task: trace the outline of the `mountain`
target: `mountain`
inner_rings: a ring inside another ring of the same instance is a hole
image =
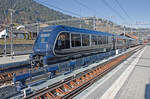
[[[11,8],[15,10],[15,13],[13,15],[13,19],[14,23],[21,23],[19,24],[28,23],[34,23],[38,21],[41,22],[49,21],[59,19],[65,19],[72,18],[71,16],[63,14],[63,13],[56,11],[40,4],[33,0],[0,0],[1,4],[0,2],[0,23],[4,23],[6,24],[10,22],[10,13],[8,9],[12,9]]]
[[[44,22],[53,20],[66,19],[74,18],[74,17],[67,15],[64,14],[58,11],[56,11],[45,6],[36,2],[37,1],[31,0],[0,0],[0,24],[9,25],[10,23],[10,13],[9,9],[14,9],[15,11],[13,14],[13,23],[17,23],[18,25],[27,24],[38,22]],[[124,33],[124,28],[120,25],[118,25],[108,20],[104,20],[100,18],[98,19],[96,19],[95,26],[96,26],[95,29],[99,31],[101,31],[113,33],[114,30],[114,32],[119,34]],[[90,19],[88,18],[83,18],[83,20],[72,21],[59,23],[47,24],[50,25],[66,25],[70,26],[86,28],[91,29],[93,29],[94,24],[92,23],[94,22],[93,19],[94,17]],[[145,37],[150,34],[150,29],[138,29],[126,27],[126,29],[125,27],[126,33],[132,33],[137,36],[143,36]]]

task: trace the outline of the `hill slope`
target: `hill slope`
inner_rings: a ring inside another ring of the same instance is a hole
[[[34,23],[38,21],[41,22],[49,21],[54,20],[65,19],[72,18],[72,16],[66,15],[58,11],[56,11],[45,6],[40,4],[33,0],[0,0],[0,24],[10,24],[10,12],[7,10],[11,8],[12,8],[16,11],[15,12],[13,15],[13,19],[14,23],[21,24]],[[117,26],[114,29],[115,32],[119,34],[122,33],[123,33],[124,29],[120,26],[122,25],[117,25],[107,20],[103,20],[100,18],[99,18],[96,23],[96,30],[110,32],[112,33],[113,29],[113,26]],[[82,21],[78,20],[79,21],[65,22],[61,23],[61,25],[65,25],[77,27],[81,27],[79,26],[81,25],[83,29],[84,28],[93,29],[93,21],[89,20]],[[150,29],[137,29],[133,28],[132,31],[133,29],[135,35],[140,35],[138,34],[144,35],[145,38],[150,33]],[[127,33],[129,33],[131,32],[131,28],[126,28]],[[48,25],[55,25],[59,23],[50,24]],[[144,30],[144,34],[143,32]]]
[[[49,8],[42,5],[32,0],[0,0],[1,4],[0,2],[0,23],[6,23],[10,21],[10,11],[9,13],[8,9],[13,8],[15,11],[13,18],[14,18],[15,23],[30,23],[39,21],[42,22],[58,19],[64,19],[71,18],[71,16],[65,15],[63,13],[56,11],[52,10],[54,9],[49,9]]]

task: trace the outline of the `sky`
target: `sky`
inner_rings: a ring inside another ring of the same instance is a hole
[[[82,17],[95,16],[99,18],[104,18],[110,20],[115,23],[120,25],[124,25],[132,27],[146,27],[150,28],[150,25],[134,25],[137,23],[150,23],[150,0],[38,0],[34,0],[48,7],[61,12],[65,14],[72,15],[70,16]],[[59,8],[63,9],[64,10],[56,9]],[[117,1],[120,3],[118,4]],[[123,10],[121,8],[122,6]],[[125,12],[123,11],[124,9],[125,11]],[[120,4],[120,7],[119,5]],[[70,12],[72,13],[69,13]]]

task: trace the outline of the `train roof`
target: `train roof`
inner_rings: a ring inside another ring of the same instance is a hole
[[[113,35],[117,37],[118,37],[123,39],[132,39],[125,36],[121,36],[116,34],[108,33],[108,32],[101,32],[101,31],[89,30],[89,29],[76,28],[76,27],[65,26],[65,25],[52,25],[52,26],[48,26],[44,28],[43,30],[47,29],[46,30],[55,30],[56,29],[62,31],[80,32],[80,33],[87,33],[87,34],[100,34],[100,35],[104,35],[104,36],[113,36]],[[133,40],[133,39],[132,40]]]
[[[49,26],[43,29],[49,29],[47,28],[56,29],[61,29],[63,32],[63,30],[66,31],[78,32],[82,33],[93,34],[100,34],[106,36],[113,36],[113,34],[105,32],[103,32],[92,30],[84,29],[72,27],[68,26],[60,25],[52,25],[54,26]]]

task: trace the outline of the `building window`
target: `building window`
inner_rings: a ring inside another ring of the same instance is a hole
[[[90,44],[90,40],[89,35],[83,34],[82,37],[82,46],[89,46]]]
[[[80,47],[81,45],[81,35],[79,34],[71,34],[71,41],[72,47]]]
[[[62,32],[62,34],[61,32],[57,40],[56,45],[56,49],[66,49],[70,48],[70,38],[69,37],[70,33],[66,32]]]
[[[91,37],[92,45],[97,45],[98,43],[97,42],[98,40],[96,35],[92,35]]]

